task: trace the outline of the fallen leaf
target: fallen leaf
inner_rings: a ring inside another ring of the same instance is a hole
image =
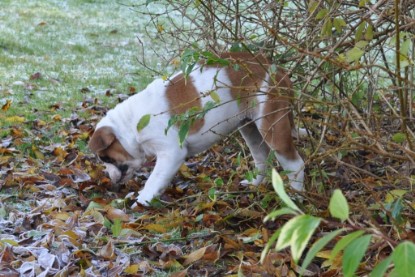
[[[10,116],[12,117],[7,117],[5,120],[10,123],[23,123],[25,120],[25,118],[20,116]]]
[[[105,209],[106,214],[107,218],[113,221],[116,219],[118,219],[124,222],[128,222],[130,219],[129,217],[126,213],[119,209],[111,207],[112,206],[107,206]]]
[[[35,73],[30,76],[30,80],[37,80],[42,78],[42,74],[39,72],[37,72]]]
[[[166,233],[167,231],[167,229],[163,226],[165,225],[157,224],[152,224],[154,223],[146,225],[145,226],[141,228],[149,231],[152,231],[158,233]]]
[[[97,255],[98,255],[108,260],[111,260],[115,258],[116,257],[114,251],[114,245],[112,240],[109,240],[107,244],[98,250]]]
[[[203,247],[193,252],[186,256],[186,258],[182,265],[186,266],[192,264],[202,259],[209,261],[214,262],[218,259],[219,259],[219,251],[216,250],[216,245],[212,245],[204,247]]]
[[[11,107],[12,101],[13,100],[7,99],[5,104],[3,105],[1,109],[4,111],[10,110],[8,109]]]

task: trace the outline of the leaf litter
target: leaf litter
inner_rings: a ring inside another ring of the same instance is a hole
[[[262,220],[265,210],[255,203],[262,198],[260,191],[249,187],[239,187],[239,178],[229,179],[230,172],[245,169],[246,165],[237,165],[235,155],[227,161],[228,157],[217,153],[234,151],[232,143],[216,146],[205,155],[201,155],[190,160],[183,166],[170,187],[153,207],[130,210],[131,200],[123,198],[129,193],[139,191],[155,163],[149,161],[135,179],[129,182],[117,193],[110,191],[110,181],[103,172],[103,168],[85,146],[94,126],[107,110],[98,99],[85,99],[69,117],[64,117],[59,111],[60,104],[49,106],[54,116],[43,116],[38,119],[24,119],[18,124],[11,124],[1,129],[4,135],[0,142],[0,186],[1,190],[0,223],[0,276],[74,276],[80,274],[85,276],[150,275],[159,272],[174,272],[178,276],[207,274],[217,276],[245,271],[249,273],[251,264],[255,272],[262,272],[258,263],[264,240],[271,230],[265,229]],[[227,186],[217,187],[212,179],[220,178],[228,182]],[[209,198],[209,190],[213,187],[218,195],[215,201]],[[8,108],[3,109],[3,117],[8,118],[8,110],[20,103],[11,103]],[[266,272],[272,273],[277,267],[273,267]],[[118,96],[106,95],[116,100]],[[262,187],[263,192],[270,193],[266,188]]]
[[[85,146],[97,121],[106,113],[107,107],[99,97],[91,97],[92,91],[85,91],[84,102],[78,103],[70,115],[61,112],[62,104],[49,105],[49,111],[40,111],[37,119],[8,116],[10,109],[23,103],[7,102],[3,108],[1,117],[12,122],[2,128],[0,144],[0,276],[157,276],[162,273],[178,276],[276,276],[291,276],[300,272],[288,251],[270,252],[260,264],[261,251],[274,232],[290,218],[284,215],[275,221],[262,222],[265,216],[279,207],[280,203],[270,185],[243,186],[239,184],[250,167],[250,157],[239,153],[248,152],[238,136],[227,139],[201,155],[189,159],[180,169],[172,184],[151,207],[131,209],[131,195],[139,191],[151,172],[154,162],[150,160],[119,192],[110,191],[111,183],[103,172],[103,167]],[[380,232],[388,235],[385,242],[378,242],[377,254],[384,256],[391,252],[388,245],[395,245],[401,238],[411,239],[415,237],[409,223],[414,217],[410,204],[412,197],[404,186],[387,190],[390,186],[381,181],[396,176],[381,174],[372,176],[370,172],[381,170],[392,172],[390,168],[400,166],[392,161],[386,169],[381,169],[382,157],[376,157],[369,151],[350,151],[336,162],[327,162],[323,164],[325,182],[342,188],[351,207],[354,221],[363,224],[375,224]],[[327,217],[329,195],[320,194],[317,187],[311,187],[304,196],[302,209],[327,219],[317,232],[316,236],[348,225]],[[322,251],[316,254],[321,260],[311,264],[306,272],[309,277],[324,273],[328,277],[340,271],[338,257],[329,262]],[[107,92],[104,96],[117,103],[137,91],[131,87],[125,96]],[[336,139],[328,137],[325,147],[340,147]],[[391,233],[390,222],[401,228]],[[315,183],[317,179],[310,170],[310,182]],[[311,168],[320,166],[317,158]],[[375,265],[376,260],[367,263]]]

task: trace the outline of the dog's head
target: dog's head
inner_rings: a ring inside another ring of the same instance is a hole
[[[137,169],[139,169],[143,161],[135,158],[130,155],[123,146],[120,141],[116,136],[112,128],[107,126],[104,126],[96,129],[89,142],[89,147],[106,166],[106,170],[113,184],[117,184],[125,182],[129,180]]]

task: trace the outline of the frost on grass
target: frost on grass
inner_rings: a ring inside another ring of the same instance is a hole
[[[79,92],[81,88],[94,86],[98,90],[105,91],[110,86],[115,86],[122,94],[139,79],[136,74],[130,74],[139,71],[136,60],[137,54],[137,46],[135,34],[137,29],[135,18],[136,13],[124,5],[111,1],[104,2],[72,1],[51,1],[36,2],[28,1],[10,1],[6,8],[0,11],[2,26],[0,33],[3,50],[0,54],[2,62],[0,73],[3,89],[13,89],[13,99],[20,102],[28,95],[28,91],[37,92],[40,82],[45,99],[67,102],[68,97],[81,100]],[[40,72],[44,78],[34,81],[29,77],[36,72]],[[23,86],[13,87],[14,82],[23,82]]]

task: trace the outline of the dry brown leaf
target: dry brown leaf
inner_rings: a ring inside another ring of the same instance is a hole
[[[4,111],[10,110],[8,109],[11,107],[12,101],[13,100],[7,99],[5,104],[3,105],[1,109]]]
[[[176,272],[170,275],[170,277],[184,277],[188,276],[187,273],[188,273],[188,269],[183,270],[178,272]]]
[[[130,219],[128,215],[123,211],[119,209],[115,208],[111,206],[106,206],[104,210],[105,210],[106,214],[106,217],[112,221],[113,221],[116,219],[118,219],[124,222],[126,222],[130,221]]]
[[[98,255],[108,260],[111,260],[115,258],[116,256],[114,252],[114,245],[112,240],[109,240],[107,244],[98,250],[97,255]]]
[[[186,256],[186,258],[182,265],[186,266],[192,264],[202,259],[207,261],[214,262],[219,258],[220,249],[216,250],[217,245],[211,245],[209,246],[203,247],[193,252]]]

